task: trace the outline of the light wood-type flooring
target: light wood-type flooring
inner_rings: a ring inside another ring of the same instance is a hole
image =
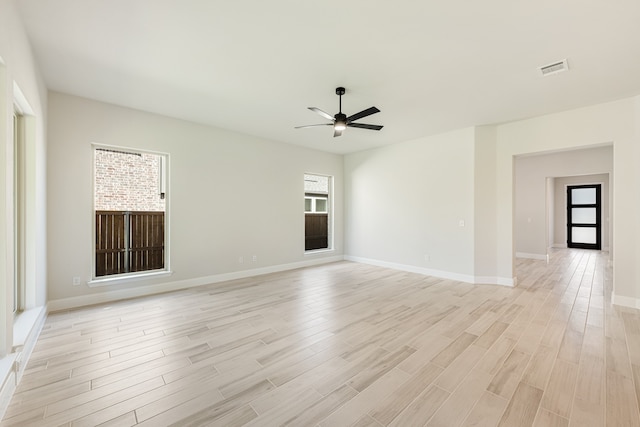
[[[172,293],[50,314],[23,378],[0,426],[272,426],[281,425],[318,426],[640,426],[640,311],[610,305],[610,274],[606,253],[582,250],[557,250],[549,261],[519,260],[517,264],[519,283],[516,288],[469,284],[351,262],[342,262],[199,287]]]

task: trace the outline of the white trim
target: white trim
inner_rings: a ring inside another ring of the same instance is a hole
[[[24,341],[20,343],[21,347],[15,347],[14,350],[17,354],[17,361],[16,372],[17,383],[19,383],[39,337],[46,320],[48,312],[47,313],[46,307],[38,307],[28,311],[28,317],[22,325],[29,329],[24,336]],[[14,345],[18,344],[17,343],[14,337]],[[20,332],[24,334],[24,330]]]
[[[152,271],[136,273],[122,274],[107,276],[102,276],[98,278],[90,280],[86,283],[90,287],[99,287],[124,283],[134,281],[172,276],[173,272],[165,270],[158,270],[156,271]]]
[[[33,109],[30,105],[27,99],[22,91],[15,81],[13,83],[13,95],[15,103],[19,108],[21,116],[22,115],[34,116],[35,114]]]
[[[308,257],[320,254],[326,253],[330,253],[335,252],[335,249],[331,248],[325,248],[321,249],[317,249],[305,251],[303,255],[305,258]]]
[[[490,276],[476,276],[474,284],[498,285],[500,286],[513,287],[515,286],[517,282],[516,278],[506,278]]]
[[[27,365],[29,359],[41,332],[46,319],[47,312],[45,307],[39,307],[25,311],[19,314],[14,322],[14,339],[12,353],[1,359],[0,360],[0,420],[4,416],[13,395]]]
[[[49,312],[64,310],[90,305],[97,304],[173,291],[232,280],[245,278],[306,267],[316,265],[340,261],[344,260],[342,256],[335,256],[333,257],[326,257],[305,261],[247,270],[195,278],[154,285],[137,287],[128,289],[110,291],[102,293],[54,300],[49,301],[47,306]]]
[[[617,295],[613,291],[611,295],[611,300],[612,304],[631,308],[640,309],[640,299],[632,297]]]
[[[23,346],[27,343],[29,336],[37,327],[41,328],[46,317],[45,307],[41,306],[21,312],[15,316],[13,327],[13,347]]]
[[[568,247],[566,243],[555,243],[551,246],[554,248],[563,249],[567,249]]]
[[[3,418],[9,405],[16,388],[16,384],[14,366],[16,354],[10,354],[0,359],[0,420]]]
[[[507,286],[515,286],[515,278],[506,278],[482,276],[473,276],[439,270],[428,269],[426,268],[371,259],[351,256],[344,256],[345,260],[367,264],[404,271],[451,280],[475,284],[483,284]]]
[[[532,259],[537,260],[542,260],[546,261],[547,259],[547,255],[545,254],[536,254],[530,253],[516,252],[516,258]]]

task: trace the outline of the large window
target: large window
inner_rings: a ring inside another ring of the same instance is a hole
[[[166,163],[166,156],[161,154],[129,151],[111,147],[96,146],[94,152],[95,257],[94,278],[100,277],[153,271],[166,269]]]
[[[331,212],[331,188],[332,182],[331,177],[327,176],[308,174],[304,174],[305,199],[305,251],[322,250],[331,248],[332,241]]]

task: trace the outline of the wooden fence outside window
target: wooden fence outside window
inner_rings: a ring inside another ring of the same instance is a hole
[[[324,249],[328,248],[328,214],[307,213],[305,216],[305,250],[310,251],[308,250]]]
[[[164,245],[165,213],[154,211],[96,211],[96,277],[118,274],[160,269],[164,269]]]

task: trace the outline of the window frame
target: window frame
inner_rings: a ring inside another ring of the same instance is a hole
[[[312,211],[308,211],[304,210],[303,215],[323,214],[327,214],[327,248],[310,249],[308,250],[305,248],[302,252],[306,255],[311,255],[316,253],[329,252],[334,251],[334,203],[333,199],[334,195],[334,183],[335,177],[331,175],[309,172],[305,172],[303,175],[303,181],[306,176],[314,176],[323,177],[328,179],[327,188],[328,192],[325,195],[324,192],[310,191],[303,189],[304,199],[312,199]],[[315,211],[316,206],[315,199],[322,199],[326,200],[326,211]],[[303,247],[305,246],[306,234],[306,219],[303,223]]]
[[[96,143],[91,143],[92,161],[92,174],[91,195],[92,199],[91,222],[91,265],[90,280],[86,283],[90,287],[95,287],[118,284],[138,280],[169,276],[173,274],[171,269],[170,221],[170,157],[169,153],[119,146]],[[96,150],[104,150],[135,154],[147,154],[159,156],[161,169],[159,179],[160,197],[165,200],[164,219],[164,268],[158,269],[97,276],[96,275],[96,186],[96,159],[95,154]]]
[[[306,210],[306,203],[305,206],[305,213],[314,213],[329,214],[329,201],[328,195],[320,195],[313,193],[305,193],[305,201],[310,199],[311,203],[311,210]],[[326,202],[326,210],[317,210],[317,200],[322,200]]]

